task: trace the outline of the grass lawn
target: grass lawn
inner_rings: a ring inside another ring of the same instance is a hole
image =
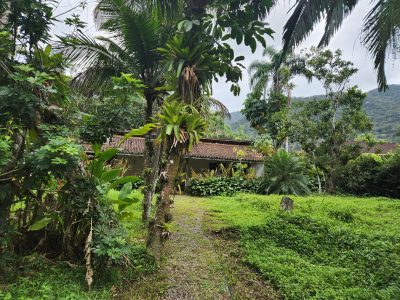
[[[243,252],[243,260],[257,269],[282,292],[286,299],[400,299],[400,201],[383,198],[363,198],[332,196],[293,197],[296,206],[293,213],[282,212],[278,209],[281,196],[267,196],[239,194],[233,197],[215,197],[203,200],[204,204],[211,215],[210,227],[214,230],[230,230],[236,233]]]
[[[155,268],[142,259],[145,233],[140,221],[141,204],[136,202],[132,208],[133,219],[126,223],[132,245],[138,249],[138,259],[134,262],[135,272],[129,276],[112,271],[98,270],[94,289],[88,293],[84,280],[85,268],[72,265],[66,262],[53,262],[38,255],[21,257],[6,264],[6,278],[0,278],[0,299],[109,299],[115,297],[119,299],[151,299],[147,295],[160,295],[166,291],[173,296],[179,292],[196,293],[205,297],[200,299],[216,299],[208,294],[224,295],[228,290],[239,296],[231,299],[276,299],[276,295],[283,295],[285,299],[400,299],[400,201],[383,198],[361,198],[338,196],[323,196],[293,197],[296,206],[292,213],[279,211],[280,196],[265,196],[246,194],[238,194],[233,197],[198,198],[183,196],[178,197],[174,207],[175,221],[171,224],[172,236],[166,243],[164,259],[158,272],[148,275]],[[230,240],[210,237],[209,230],[222,233],[224,238],[234,238]],[[263,279],[249,268],[244,268],[240,261],[247,263],[261,274]],[[243,298],[244,294],[255,296],[248,298]],[[176,281],[173,285],[169,282],[171,278]]]

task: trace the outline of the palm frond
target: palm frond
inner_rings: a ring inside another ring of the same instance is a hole
[[[364,19],[363,37],[362,42],[372,54],[374,58],[374,66],[377,71],[379,90],[386,90],[387,86],[387,81],[385,73],[385,62],[389,48],[396,49],[396,42],[400,37],[400,0],[379,0]]]
[[[294,47],[298,46],[306,37],[308,37],[318,23],[326,17],[326,31],[320,42],[321,45],[326,45],[332,36],[340,26],[347,15],[352,11],[359,0],[297,0],[295,4],[291,9],[292,13],[284,27],[283,40],[283,55],[292,51]]]
[[[61,38],[61,41],[58,47],[68,62],[72,62],[77,66],[79,66],[79,72],[73,81],[74,86],[83,90],[88,88],[92,79],[96,84],[92,87],[95,89],[106,83],[107,79],[106,74],[115,76],[120,74],[120,72],[127,72],[126,60],[125,60],[128,55],[120,46],[107,38],[101,37],[98,39],[101,43],[92,38],[80,33],[80,35],[68,38]]]
[[[319,43],[319,47],[324,47],[328,45],[332,37],[337,31],[340,27],[344,20],[352,11],[358,2],[358,0],[336,0],[331,2],[330,6],[326,12],[326,21],[324,33]]]
[[[219,100],[212,97],[206,96],[202,96],[200,97],[195,102],[194,107],[198,108],[199,112],[207,114],[211,111],[209,110],[214,110],[217,114],[224,118],[230,118],[231,116],[229,111],[225,105],[220,101]]]

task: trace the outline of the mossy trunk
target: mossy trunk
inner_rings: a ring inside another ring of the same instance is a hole
[[[162,173],[160,181],[161,185],[161,192],[157,199],[157,207],[154,219],[153,221],[149,223],[149,233],[147,245],[150,252],[158,261],[161,255],[163,240],[168,237],[169,233],[166,227],[166,223],[170,222],[172,218],[170,211],[170,207],[172,203],[172,198],[174,194],[175,180],[179,170],[180,160],[180,155],[176,148],[171,150],[165,167]]]
[[[147,224],[150,218],[151,208],[151,204],[152,200],[158,180],[159,175],[160,163],[162,152],[162,146],[159,144],[155,144],[150,135],[146,139],[145,144],[146,144],[145,157],[145,168],[143,173],[144,177],[145,184],[143,193],[144,195],[142,206],[142,223]]]
[[[159,167],[162,151],[161,146],[156,144],[155,143],[154,138],[150,132],[145,137],[145,148],[144,155],[145,157],[143,174],[144,184],[142,210],[142,223],[147,224],[150,218],[151,206],[152,199],[154,194],[158,179],[159,175]],[[145,122],[147,123],[151,122],[153,115],[154,104],[155,98],[155,92],[152,90],[146,90],[144,94],[146,101]]]

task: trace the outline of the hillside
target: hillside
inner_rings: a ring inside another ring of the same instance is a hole
[[[381,93],[376,89],[367,92],[367,97],[363,105],[366,112],[373,122],[373,131],[377,138],[389,141],[399,141],[399,139],[396,135],[400,128],[400,85],[390,85],[388,90],[384,93]],[[240,111],[231,113],[231,119],[226,121],[234,131],[241,127],[253,138],[256,134]],[[301,98],[295,98],[294,101],[303,101],[311,98],[320,97],[318,96],[311,96],[313,97]]]

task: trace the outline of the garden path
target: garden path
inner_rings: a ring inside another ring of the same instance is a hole
[[[183,196],[177,196],[172,210],[174,221],[171,226],[171,236],[166,242],[159,272],[144,278],[135,283],[126,295],[126,299],[159,299],[166,300],[201,299],[278,299],[277,293],[252,270],[241,263],[238,254],[238,249],[235,243],[211,233],[208,226],[212,221],[212,215],[206,212],[203,199]]]

